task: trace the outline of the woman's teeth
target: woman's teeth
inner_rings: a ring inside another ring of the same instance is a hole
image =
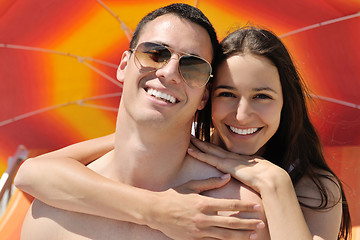
[[[253,128],[245,129],[241,129],[230,126],[231,131],[240,135],[247,135],[255,133],[259,128]]]
[[[152,96],[156,97],[158,99],[162,100],[166,102],[174,103],[176,102],[176,98],[172,96],[150,88],[151,89],[148,89],[147,93]]]

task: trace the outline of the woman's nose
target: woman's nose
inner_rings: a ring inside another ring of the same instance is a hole
[[[251,104],[245,99],[241,98],[238,104],[236,112],[236,118],[239,122],[243,122],[247,120],[251,116],[252,110]]]

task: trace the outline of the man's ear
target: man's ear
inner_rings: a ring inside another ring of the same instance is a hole
[[[122,57],[119,65],[117,71],[117,79],[122,83],[124,82],[125,76],[125,71],[130,59],[131,53],[129,51],[125,51],[122,55]]]
[[[200,110],[201,110],[205,107],[207,102],[209,99],[209,86],[207,86],[204,92],[203,96],[199,105],[197,109]]]

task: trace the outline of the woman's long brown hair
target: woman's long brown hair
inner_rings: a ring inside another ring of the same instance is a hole
[[[289,53],[284,45],[278,37],[269,30],[247,26],[229,34],[221,43],[222,52],[215,63],[219,63],[234,55],[243,54],[252,54],[266,57],[274,63],[278,70],[282,87],[283,95],[283,106],[279,128],[273,137],[267,142],[265,153],[261,156],[288,171],[292,180],[294,186],[305,176],[309,177],[316,186],[321,196],[321,203],[317,206],[306,205],[299,200],[300,205],[313,209],[324,209],[331,208],[339,202],[332,204],[329,200],[329,192],[323,183],[322,179],[327,179],[333,182],[337,186],[341,196],[338,201],[342,201],[342,219],[338,239],[351,239],[351,220],[348,205],[341,181],[329,167],[325,160],[320,139],[316,131],[309,118],[307,106],[307,101],[309,98],[308,90],[295,66]],[[212,127],[211,118],[211,100],[206,107],[195,116],[196,128],[196,136],[201,139],[206,141],[210,141],[210,131]],[[319,172],[325,172],[328,174],[323,174]],[[301,200],[301,195],[297,197]],[[216,75],[216,64],[215,67],[214,65]]]

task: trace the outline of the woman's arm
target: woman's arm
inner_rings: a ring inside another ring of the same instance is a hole
[[[341,201],[339,190],[334,182],[324,179],[323,184],[325,184],[332,193],[328,194],[333,196],[334,207],[324,210],[313,210],[309,208],[300,207],[298,196],[304,196],[301,201],[312,206],[317,206],[321,198],[319,192],[314,184],[310,181],[304,178],[297,185],[295,190],[292,184],[290,177],[286,171],[266,160],[259,158],[244,156],[228,152],[216,146],[204,143],[193,138],[192,142],[199,150],[189,149],[189,154],[200,160],[216,167],[221,171],[230,173],[235,178],[259,192],[261,196],[269,228],[270,234],[272,239],[283,240],[299,239],[303,240],[310,239],[337,239],[341,218]]]
[[[105,180],[108,184],[113,183],[107,179],[100,176],[84,166],[98,158],[113,149],[114,143],[114,133],[107,136],[75,144],[69,146],[59,150],[44,154],[34,158],[27,159],[20,167],[14,181],[15,186],[39,199],[47,204],[69,210],[73,205],[75,208],[70,210],[79,209],[80,212],[92,211],[84,201],[93,199],[84,199],[85,194],[90,190],[89,180]],[[77,187],[73,182],[81,182],[81,188]],[[94,181],[94,184],[100,182]]]
[[[247,239],[260,221],[253,219],[248,220],[214,215],[217,211],[255,211],[254,204],[238,200],[224,200],[205,197],[190,192],[200,192],[222,186],[228,182],[231,177],[219,178],[214,178],[202,181],[193,181],[178,187],[182,191],[190,194],[182,194],[172,189],[162,192],[153,192],[129,186],[106,178],[92,171],[84,166],[112,149],[114,140],[113,135],[76,144],[60,150],[27,160],[21,166],[15,179],[15,186],[29,193],[49,205],[67,210],[80,212],[145,225],[161,231],[168,236],[174,239]]]

